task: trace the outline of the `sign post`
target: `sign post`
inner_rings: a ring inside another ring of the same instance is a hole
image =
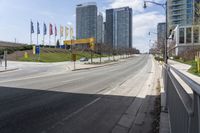
[[[38,60],[40,60],[40,46],[38,46],[40,45],[36,46],[35,51],[36,51],[36,55],[38,55],[38,57],[39,55]]]
[[[4,51],[4,55],[5,67],[5,71],[7,68],[7,51]]]
[[[72,60],[74,63],[74,71],[76,68],[76,63],[75,65],[76,61],[76,54],[74,53],[72,53]]]

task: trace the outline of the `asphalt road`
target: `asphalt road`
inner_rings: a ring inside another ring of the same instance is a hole
[[[146,55],[142,55],[127,60],[114,65],[94,69],[77,71],[60,74],[55,74],[47,76],[43,75],[36,77],[30,75],[27,77],[20,76],[21,71],[11,72],[8,76],[19,75],[19,78],[15,78],[11,80],[8,78],[0,81],[0,133],[107,133],[111,132],[116,123],[136,97],[127,96],[127,92],[122,91],[116,95],[114,88],[125,82],[128,78],[135,77],[134,87],[130,90],[137,92],[142,86],[151,72],[152,61],[150,56]],[[0,78],[4,78],[2,76],[6,73],[0,74]]]

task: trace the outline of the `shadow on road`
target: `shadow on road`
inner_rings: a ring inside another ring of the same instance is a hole
[[[132,97],[109,95],[87,94],[70,93],[66,92],[49,91],[45,90],[37,90],[17,88],[0,87],[0,133],[108,133],[112,131],[115,126],[119,124],[118,122],[122,116],[127,110],[134,100],[138,99],[139,101],[144,99]],[[151,119],[148,117],[152,117],[151,111],[145,119]],[[155,99],[155,96],[147,96],[151,99]],[[152,100],[149,100],[147,103],[151,104]],[[151,126],[146,123],[148,128]],[[154,108],[150,108],[151,110]]]

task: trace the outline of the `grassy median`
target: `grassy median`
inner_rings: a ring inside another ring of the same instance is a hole
[[[71,61],[71,54],[70,52],[56,51],[41,51],[41,54],[39,55],[28,55],[28,58],[23,57],[19,58],[19,61],[37,62],[58,62]],[[90,59],[91,57],[91,53],[89,52],[77,52],[77,60],[78,60],[83,57],[86,57]],[[95,54],[93,54],[93,58],[99,58],[100,56],[101,55]],[[105,55],[101,56],[103,57],[107,56]]]

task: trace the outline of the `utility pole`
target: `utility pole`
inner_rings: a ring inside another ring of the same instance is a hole
[[[164,60],[167,65],[168,61],[168,52],[167,48],[168,40],[168,24],[167,13],[168,15],[167,10],[167,1],[164,3],[159,3],[152,1],[144,1],[144,8],[148,8],[147,7],[146,3],[149,3],[154,4],[160,6],[165,10],[166,18],[166,35],[165,39],[166,37],[165,44],[166,42],[165,47],[165,59]]]

